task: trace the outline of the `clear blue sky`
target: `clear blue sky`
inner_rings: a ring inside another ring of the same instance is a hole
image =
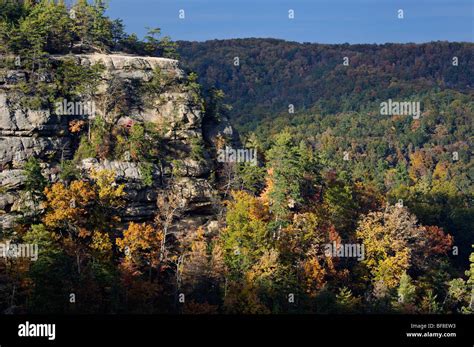
[[[440,40],[473,42],[474,32],[474,0],[110,0],[108,14],[111,18],[122,18],[128,32],[135,32],[142,38],[146,26],[162,28],[163,33],[170,36],[174,40],[200,40],[255,37],[270,37],[302,42],[335,43],[345,43],[426,42]],[[401,20],[396,17],[398,9],[403,9],[405,18]],[[288,19],[288,12],[291,8],[296,12],[293,20]],[[182,8],[185,12],[185,19],[179,19],[179,12]]]

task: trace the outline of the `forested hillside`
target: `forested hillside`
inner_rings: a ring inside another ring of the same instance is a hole
[[[382,101],[392,98],[408,98],[426,91],[451,89],[472,94],[474,86],[474,47],[473,43],[436,42],[421,44],[350,45],[304,44],[273,39],[236,39],[199,42],[178,42],[178,51],[185,66],[196,72],[204,88],[216,87],[223,90],[227,97],[227,101],[233,108],[230,113],[240,130],[253,130],[263,117],[274,117],[282,113],[288,113],[289,104],[294,105],[295,113],[314,108],[320,113],[329,114],[345,111],[373,110]],[[458,66],[453,66],[453,57],[458,57]],[[234,64],[237,57],[239,65]]]
[[[393,202],[403,198],[423,221],[446,227],[456,234],[469,251],[474,235],[469,229],[473,222],[471,213],[462,213],[456,224],[452,218],[460,214],[450,211],[456,203],[444,199],[437,195],[463,196],[465,206],[472,209],[474,167],[472,163],[474,111],[473,95],[474,77],[473,43],[434,42],[423,44],[345,45],[302,44],[271,39],[238,39],[200,42],[179,42],[179,52],[185,66],[197,72],[202,85],[208,89],[219,88],[226,94],[223,102],[228,103],[225,113],[242,132],[242,136],[251,142],[256,142],[263,152],[274,144],[274,137],[284,129],[289,132],[294,143],[304,142],[312,147],[324,163],[322,170],[332,170],[346,180],[370,183]],[[380,114],[380,103],[389,99],[400,100],[415,100],[420,102],[423,116],[418,119],[399,115],[387,116]],[[433,187],[442,176],[445,181],[443,193],[417,192],[421,185],[428,190],[440,188]],[[233,64],[238,57],[238,65]]]
[[[450,255],[451,265],[462,271],[466,266],[474,239],[473,139],[474,109],[473,89],[474,76],[473,43],[435,42],[420,44],[344,45],[303,44],[271,39],[237,39],[200,42],[179,42],[178,50],[184,65],[198,74],[200,83],[207,89],[220,88],[222,101],[229,105],[221,111],[239,128],[245,146],[258,149],[262,166],[267,168],[267,173],[247,166],[236,171],[234,187],[242,187],[257,194],[271,190],[275,200],[279,194],[300,202],[302,211],[308,208],[324,218],[347,239],[361,238],[360,228],[367,220],[367,215],[358,208],[388,212],[384,204],[406,208],[421,224],[443,229],[454,237],[452,247],[460,251],[457,256]],[[399,114],[383,115],[380,106],[388,100],[419,102],[420,117]],[[305,170],[300,150],[306,148],[312,155],[317,179]],[[314,201],[303,194],[311,185],[307,185],[308,176],[317,181]],[[380,252],[370,263],[369,268],[392,252],[378,248]],[[360,189],[371,192],[365,203],[357,199]],[[396,271],[396,264],[387,265],[388,269],[378,268],[376,278],[384,271]],[[394,237],[398,237],[405,232],[399,229]],[[279,175],[275,174],[275,167],[280,167]],[[397,256],[390,261],[400,261]],[[413,276],[418,271],[411,268]]]

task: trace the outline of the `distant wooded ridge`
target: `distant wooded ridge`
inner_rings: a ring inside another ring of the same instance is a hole
[[[185,67],[196,72],[203,87],[222,89],[227,96],[226,100],[232,107],[230,115],[241,129],[252,129],[265,115],[287,113],[289,105],[293,105],[296,112],[312,109],[325,114],[347,111],[361,111],[390,98],[394,99],[407,98],[432,90],[439,91],[449,89],[468,94],[473,92],[474,76],[473,44],[465,42],[434,42],[419,44],[334,44],[300,43],[274,39],[247,39],[217,40],[201,42],[178,41],[178,52]]]

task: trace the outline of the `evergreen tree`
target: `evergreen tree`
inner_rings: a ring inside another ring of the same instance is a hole
[[[277,221],[282,221],[287,219],[290,208],[294,207],[302,202],[302,189],[304,170],[304,164],[301,159],[301,154],[298,147],[293,143],[291,134],[288,132],[283,132],[276,136],[274,144],[267,153],[267,166],[272,174],[271,179],[273,184],[269,194],[271,201],[271,209]]]
[[[404,272],[401,277],[399,286],[397,290],[398,296],[398,303],[404,305],[406,305],[413,304],[415,300],[415,296],[416,288],[412,283],[411,277],[405,272]]]

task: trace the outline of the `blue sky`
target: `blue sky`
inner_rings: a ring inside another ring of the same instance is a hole
[[[256,37],[270,37],[302,42],[335,43],[350,43],[423,42],[440,40],[472,42],[474,37],[474,0],[110,0],[108,13],[110,17],[123,19],[128,32],[136,32],[141,38],[145,32],[145,27],[159,27],[174,40],[189,40],[202,41],[212,39]],[[397,12],[401,8],[404,12],[404,19],[397,19]],[[288,19],[288,12],[291,8],[296,15],[293,20]],[[179,12],[182,8],[185,12],[185,19],[179,19]]]

